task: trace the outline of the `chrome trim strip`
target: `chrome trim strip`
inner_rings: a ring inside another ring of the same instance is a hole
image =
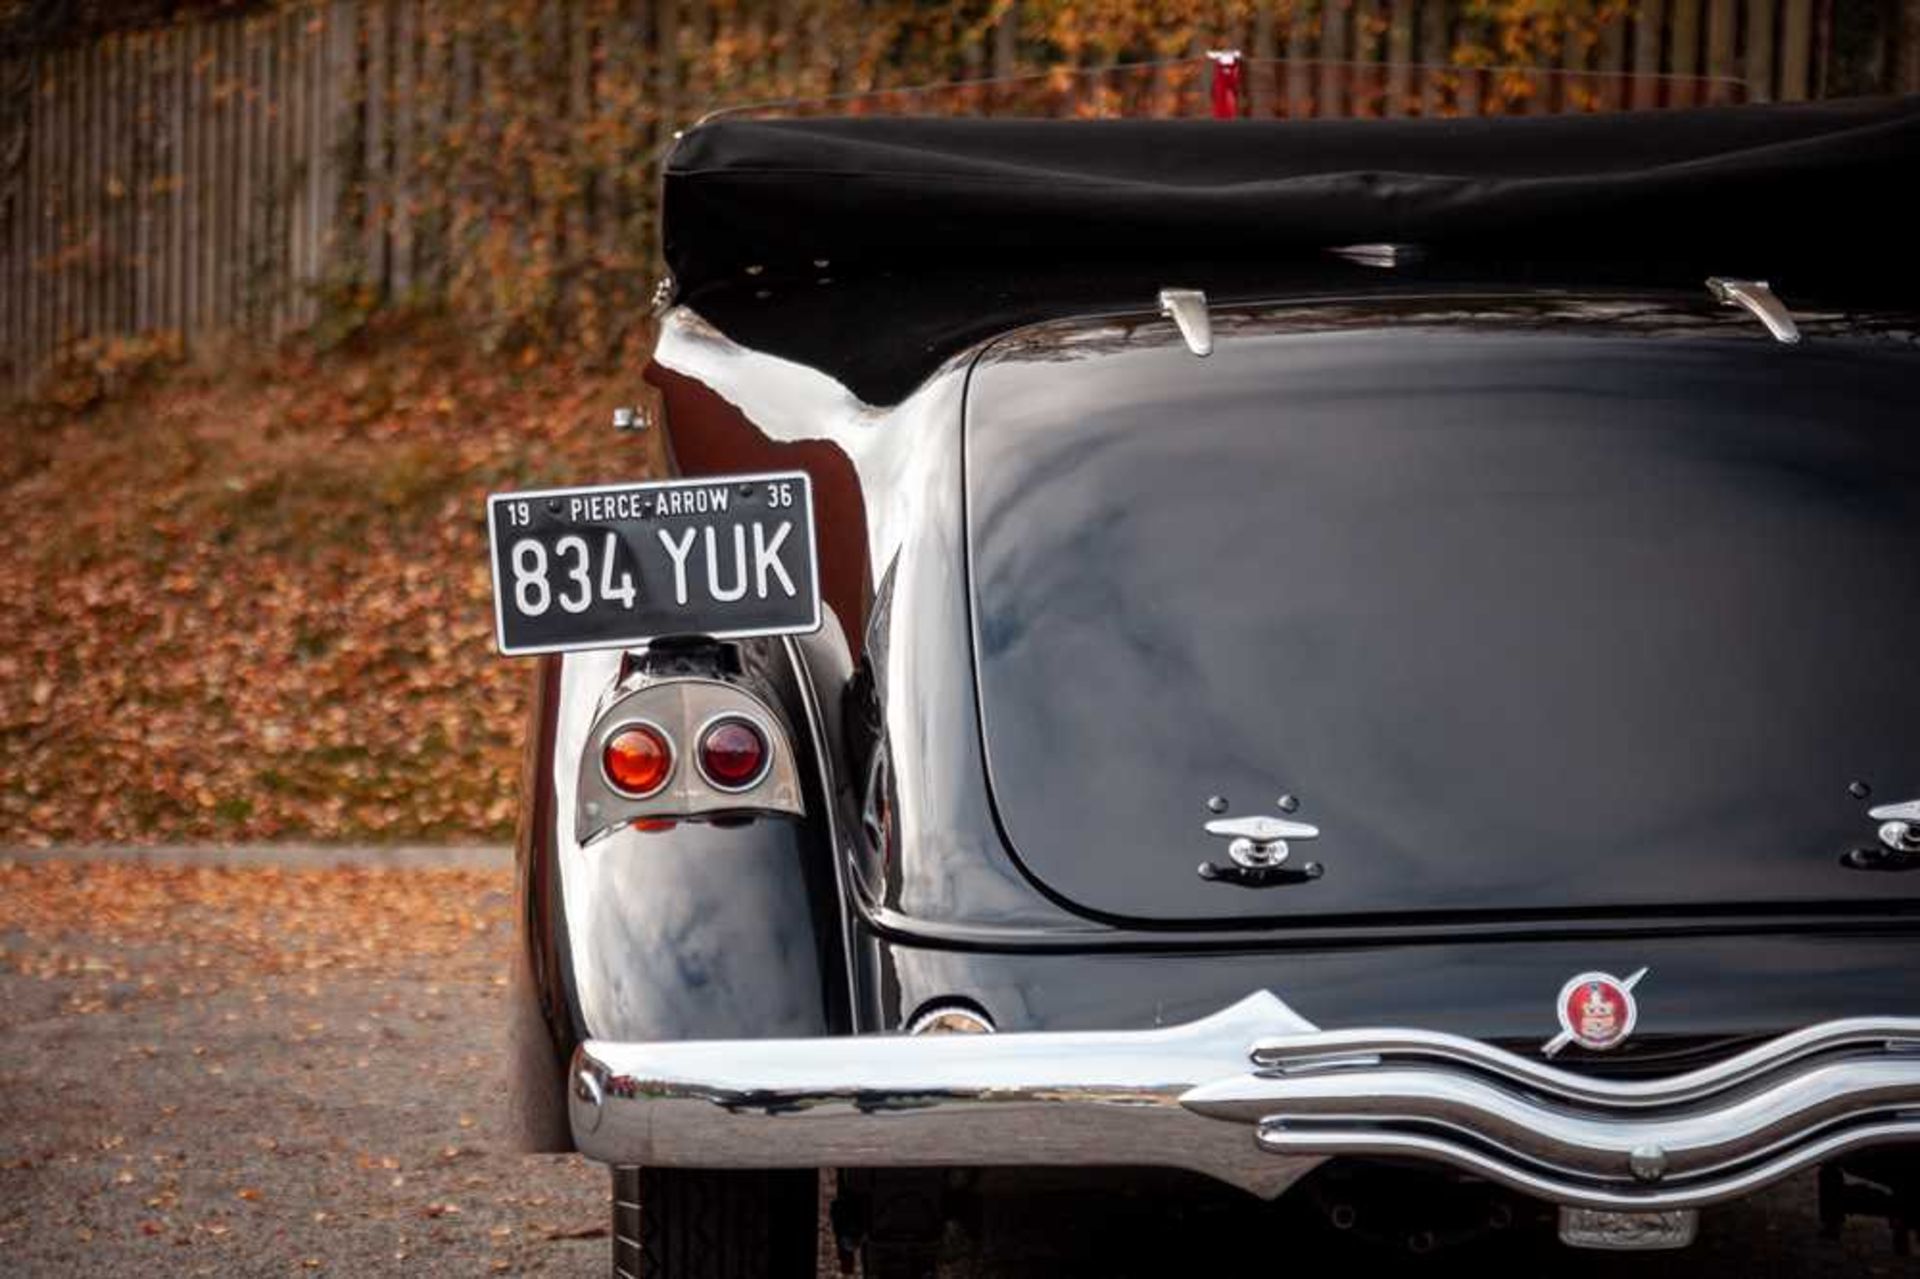
[[[634,1044],[586,1042],[575,1055],[576,1087],[569,1098],[574,1139],[584,1154],[609,1162],[704,1167],[1023,1165],[1157,1165],[1191,1169],[1266,1196],[1277,1195],[1323,1158],[1348,1155],[1412,1157],[1445,1163],[1561,1204],[1612,1211],[1680,1210],[1738,1196],[1838,1153],[1894,1142],[1920,1142],[1920,1019],[1856,1019],[1805,1028],[1706,1069],[1660,1081],[1595,1081],[1462,1038],[1414,1030],[1319,1031],[1268,991],[1201,1020],[1157,1030],[943,1035]]]
[[[1624,1117],[1586,1110],[1571,1111],[1467,1074],[1424,1067],[1357,1070],[1287,1078],[1248,1074],[1193,1089],[1181,1101],[1195,1112],[1250,1124],[1341,1124],[1457,1131],[1503,1156],[1564,1175],[1632,1181],[1631,1155],[1655,1147],[1665,1156],[1661,1179],[1708,1176],[1836,1125],[1882,1118],[1889,1112],[1920,1104],[1920,1061],[1867,1057],[1812,1067],[1712,1107],[1694,1107],[1675,1113]]]
[[[1672,1106],[1699,1101],[1817,1056],[1879,1046],[1920,1037],[1920,1018],[1855,1018],[1827,1022],[1788,1033],[1711,1065],[1684,1074],[1649,1080],[1613,1080],[1593,1078],[1538,1062],[1470,1038],[1420,1030],[1334,1030],[1298,1037],[1275,1037],[1255,1042],[1250,1055],[1255,1066],[1289,1073],[1327,1055],[1360,1055],[1472,1068],[1569,1104],[1625,1109]]]

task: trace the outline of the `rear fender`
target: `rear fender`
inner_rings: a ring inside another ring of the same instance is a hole
[[[575,1047],[586,1038],[632,1041],[820,1036],[849,1030],[841,906],[830,840],[831,820],[819,737],[822,723],[806,672],[812,665],[796,643],[763,639],[737,644],[738,672],[702,669],[697,678],[733,680],[784,716],[797,757],[805,814],[690,821],[651,831],[627,824],[582,843],[577,836],[578,779],[597,719],[635,659],[629,652],[592,652],[543,657],[537,666],[516,853],[517,928],[510,1016],[512,1119],[522,1144],[534,1150],[567,1150],[564,1069]],[[828,639],[809,646],[816,654],[845,648]]]

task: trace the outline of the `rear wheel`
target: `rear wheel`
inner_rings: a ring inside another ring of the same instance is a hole
[[[814,1275],[818,1235],[818,1177],[813,1170],[715,1170],[663,1169],[622,1166],[613,1168],[613,1274],[628,1279],[798,1279]]]

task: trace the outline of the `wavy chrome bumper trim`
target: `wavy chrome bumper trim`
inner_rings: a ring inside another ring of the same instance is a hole
[[[1472,1067],[1569,1103],[1626,1108],[1663,1106],[1701,1099],[1765,1077],[1796,1063],[1845,1050],[1873,1048],[1920,1053],[1920,1018],[1857,1018],[1832,1021],[1793,1031],[1704,1068],[1660,1079],[1620,1081],[1592,1078],[1532,1060],[1479,1041],[1442,1033],[1413,1030],[1322,1031],[1302,1036],[1279,1036],[1255,1042],[1249,1054],[1255,1066],[1288,1071],[1316,1068],[1329,1059],[1358,1056],[1412,1060]]]
[[[1321,1031],[1264,991],[1199,1021],[1157,1030],[622,1044],[590,1041],[575,1054],[570,1108],[575,1142],[586,1155],[610,1162],[715,1167],[1014,1165],[1154,1165],[1187,1168],[1266,1196],[1277,1195],[1327,1156],[1382,1155],[1434,1160],[1567,1206],[1640,1211],[1694,1207],[1748,1193],[1810,1164],[1870,1145],[1920,1141],[1920,1019],[1853,1019],[1801,1029],[1705,1069],[1657,1081],[1595,1080],[1460,1037],[1408,1030]]]

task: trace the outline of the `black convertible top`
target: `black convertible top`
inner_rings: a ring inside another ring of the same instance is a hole
[[[771,120],[721,118],[690,130],[668,159],[664,193],[664,249],[682,296],[736,335],[863,378],[881,395],[896,394],[957,337],[1028,317],[1140,273],[1168,284],[1315,276],[1330,246],[1385,242],[1419,245],[1428,271],[1516,280],[1530,273],[1697,285],[1706,274],[1749,275],[1823,297],[1906,289],[1916,281],[1912,205],[1901,195],[1920,166],[1920,97],[1607,115],[1411,120],[1285,121],[842,118]],[[844,323],[867,327],[867,351],[833,357]]]

